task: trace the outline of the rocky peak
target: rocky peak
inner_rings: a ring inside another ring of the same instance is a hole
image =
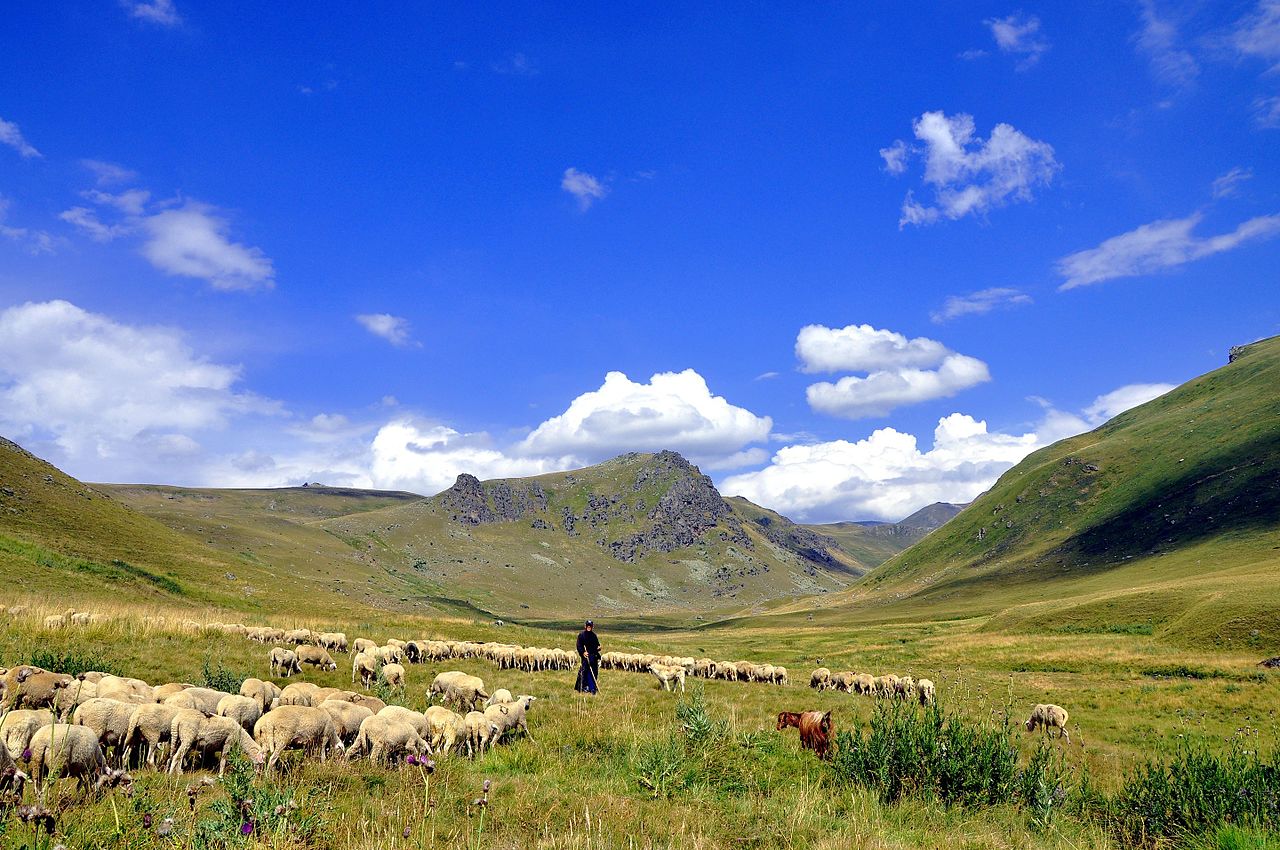
[[[449,511],[451,520],[471,525],[486,523],[515,521],[533,512],[546,510],[547,496],[541,485],[535,482],[524,484],[498,480],[485,484],[473,475],[465,473],[458,475],[454,485],[439,495],[440,504]]]

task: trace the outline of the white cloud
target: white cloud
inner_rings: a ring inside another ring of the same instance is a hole
[[[0,236],[18,243],[30,254],[35,255],[53,253],[58,241],[46,231],[24,227],[12,226],[6,222],[11,203],[7,198],[0,196]]]
[[[518,52],[511,55],[502,61],[494,63],[490,66],[492,71],[499,74],[522,76],[535,76],[540,72],[532,59],[522,52]]]
[[[181,23],[181,19],[174,5],[173,0],[120,0],[121,4],[129,13],[132,17],[162,26],[171,27]]]
[[[17,124],[0,118],[0,144],[5,144],[17,151],[23,158],[34,158],[43,156],[40,152],[26,140]]]
[[[94,174],[98,186],[114,185],[132,181],[138,176],[136,172],[114,163],[91,159],[83,159],[80,164]]]
[[[967,315],[982,315],[997,309],[1033,303],[1031,297],[1016,289],[997,287],[982,290],[965,295],[949,296],[940,310],[931,312],[931,321],[940,324]]]
[[[853,419],[884,415],[900,407],[953,396],[961,391],[991,380],[987,365],[981,360],[963,355],[951,354],[946,356],[936,370],[905,368],[870,372],[866,377],[844,376],[834,383],[820,382],[806,388],[806,398],[811,408],[820,413]]]
[[[1231,197],[1238,194],[1240,184],[1254,177],[1252,169],[1235,167],[1215,179],[1212,184],[1212,196],[1216,199]]]
[[[236,388],[241,373],[238,367],[214,363],[193,353],[180,334],[170,329],[127,326],[64,301],[25,304],[0,311],[0,432],[55,444],[63,457],[99,469],[97,462],[117,456],[135,454],[148,441],[169,451],[190,450],[195,441],[189,433],[224,427],[231,417],[248,413],[275,415],[278,405]]]
[[[766,371],[756,376],[755,381],[770,380],[779,377],[780,373],[776,371]]]
[[[383,339],[397,347],[405,347],[417,344],[411,339],[410,326],[407,319],[384,313],[376,314],[360,314],[355,316],[355,320],[370,333]]]
[[[1280,0],[1260,0],[1255,10],[1240,20],[1231,36],[1231,42],[1242,57],[1257,58],[1271,64],[1270,71],[1274,72],[1280,70]]]
[[[622,372],[608,372],[602,387],[576,397],[564,413],[544,421],[523,440],[518,448],[522,455],[572,455],[592,462],[630,451],[675,450],[687,455],[696,463],[719,464],[752,443],[766,440],[773,421],[736,406],[711,393],[704,378],[691,368],[680,373],[655,373],[648,383],[633,382]]]
[[[227,235],[231,225],[213,206],[188,200],[182,207],[164,210],[140,220],[140,225],[146,236],[141,252],[155,267],[169,274],[205,280],[217,290],[242,290],[273,287],[274,283],[274,269],[271,261],[261,249],[230,241]]]
[[[1040,31],[1041,23],[1037,16],[1027,16],[1021,13],[1014,13],[1005,18],[993,18],[983,21],[990,29],[999,49],[1005,53],[1020,55],[1024,58],[1018,63],[1018,70],[1024,70],[1033,66],[1049,48],[1050,44]]]
[[[1280,128],[1280,97],[1259,97],[1253,101],[1255,123],[1260,127],[1266,129]]]
[[[801,361],[801,371],[808,373],[855,371],[869,371],[897,368],[937,366],[950,351],[940,342],[922,337],[910,339],[899,333],[862,324],[833,329],[822,325],[807,325],[798,332],[795,348],[796,357]]]
[[[880,152],[890,173],[903,173],[909,156],[922,155],[925,163],[924,182],[933,188],[933,205],[925,205],[915,200],[914,192],[909,190],[903,204],[899,226],[931,224],[944,218],[954,220],[970,215],[982,215],[1013,202],[1033,201],[1033,189],[1050,183],[1060,167],[1050,144],[1032,139],[1008,124],[997,124],[986,141],[978,137],[973,117],[962,113],[949,117],[940,111],[925,113],[913,122],[914,136],[924,147],[909,147],[900,140]]]
[[[1195,80],[1200,70],[1199,65],[1191,54],[1179,45],[1180,38],[1176,24],[1160,15],[1154,0],[1140,0],[1140,16],[1142,27],[1135,38],[1140,51],[1148,56],[1154,76],[1162,82],[1179,87],[1187,86]]]
[[[1280,215],[1259,216],[1243,222],[1232,232],[1210,237],[1197,237],[1192,232],[1203,216],[1199,212],[1182,219],[1159,220],[1106,240],[1097,247],[1074,253],[1058,261],[1057,270],[1065,279],[1059,290],[1066,290],[1119,278],[1151,274],[1236,248],[1250,241],[1268,238],[1280,234]]]
[[[586,211],[597,200],[603,199],[608,193],[608,188],[595,177],[573,167],[569,167],[564,172],[561,183],[561,188],[576,198],[581,210]]]
[[[1007,470],[1033,451],[1064,438],[1087,431],[1120,412],[1170,390],[1171,384],[1144,384],[1125,386],[1099,397],[1080,415],[1047,408],[1041,421],[1029,432],[1014,434],[989,431],[986,422],[958,412],[939,419],[930,449],[922,450],[916,437],[892,428],[878,429],[866,438],[852,442],[844,440],[787,446],[778,450],[764,469],[726,477],[720,489],[726,494],[741,495],[803,523],[866,519],[896,521],[933,502],[967,503],[985,491]]]
[[[108,242],[127,234],[132,229],[124,224],[105,224],[91,208],[80,206],[76,206],[64,211],[58,215],[60,219],[78,228],[95,241],[102,242]]]
[[[83,196],[97,204],[114,208],[124,214],[133,216],[142,215],[147,204],[150,199],[150,192],[143,189],[130,189],[117,194],[113,194],[99,190],[91,190],[84,192]]]
[[[470,473],[482,479],[535,475],[572,467],[574,463],[569,459],[538,457],[514,457],[493,446],[486,434],[466,434],[443,425],[422,423],[411,420],[397,420],[381,427],[371,442],[370,480],[379,488],[403,489],[432,495],[452,485],[459,473]]]
[[[958,54],[958,58],[967,61],[971,61],[984,58],[990,55],[989,52],[983,49],[975,49],[966,50]]]

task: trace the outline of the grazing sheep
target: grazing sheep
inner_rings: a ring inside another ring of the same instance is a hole
[[[97,697],[116,699],[117,701],[141,704],[156,702],[155,689],[145,681],[139,679],[106,675],[97,682]]]
[[[880,676],[875,678],[875,692],[878,697],[889,697],[895,694],[897,688],[898,676],[891,674]]]
[[[21,799],[24,783],[28,778],[27,774],[19,769],[12,755],[2,742],[0,742],[0,789],[13,792]]]
[[[381,714],[366,718],[361,724],[359,732],[348,754],[349,758],[368,751],[370,761],[390,763],[405,755],[424,755],[430,751],[427,741],[409,724]]]
[[[337,665],[328,651],[320,647],[304,644],[297,647],[295,654],[300,665],[308,665],[326,671],[337,671]]]
[[[385,702],[378,698],[370,695],[347,692],[347,698],[354,704],[363,706],[376,713],[387,706]]]
[[[380,665],[375,655],[365,651],[357,651],[352,660],[352,683],[359,681],[363,687],[368,688],[375,681]]]
[[[464,717],[442,706],[431,706],[424,713],[430,733],[429,742],[433,750],[442,757],[465,742],[466,730]]]
[[[3,698],[0,702],[0,710],[53,707],[61,689],[74,687],[76,680],[72,677],[27,665],[9,669],[3,680]]]
[[[89,728],[63,724],[42,727],[36,731],[29,745],[31,776],[39,786],[47,776],[73,778],[77,779],[79,785],[86,793],[96,790],[103,785],[110,772],[96,734]]]
[[[921,679],[916,684],[918,700],[921,705],[929,705],[935,703],[935,685],[930,679]]]
[[[367,638],[356,638],[352,645],[352,651],[356,653],[367,652],[371,653],[378,648],[378,644],[372,640]]]
[[[532,741],[532,736],[527,725],[527,713],[536,698],[530,695],[519,695],[513,702],[491,706],[485,710],[485,715],[497,726],[499,731],[493,740],[498,742],[508,731],[521,730]]]
[[[346,634],[339,632],[320,633],[317,639],[317,643],[322,647],[333,652],[348,652],[348,643]]]
[[[47,709],[32,710],[28,709],[20,709],[7,712],[0,723],[0,739],[10,753],[20,756],[29,748],[31,739],[38,729],[55,723],[54,713]]]
[[[482,712],[478,711],[470,711],[464,717],[464,722],[468,754],[477,757],[483,755],[486,748],[496,741],[501,728]]]
[[[188,683],[166,683],[166,684],[153,687],[153,698],[158,703],[162,703],[170,697],[187,689],[195,686]]]
[[[237,721],[247,732],[252,732],[254,726],[263,713],[261,707],[255,699],[239,695],[227,695],[220,699],[216,707],[216,714],[223,717],[227,717]]]
[[[406,642],[402,640],[393,638],[389,638],[385,641],[387,646],[393,646],[402,650],[403,651],[406,646]]]
[[[301,668],[298,656],[295,651],[279,647],[273,647],[269,653],[270,669],[271,675],[287,678],[296,673],[301,673]]]
[[[649,670],[658,680],[666,691],[672,692],[674,688],[673,683],[678,683],[681,693],[685,692],[685,668],[678,666],[666,665],[655,662],[649,666]]]
[[[62,615],[49,615],[44,618],[43,623],[43,628],[47,630],[54,630],[62,628],[66,625],[66,621]]]
[[[283,638],[284,642],[291,643],[296,645],[309,643],[313,638],[313,634],[309,629],[303,628],[285,630]]]
[[[431,735],[431,728],[424,715],[403,706],[389,705],[376,712],[376,716],[385,717],[408,725],[424,738],[429,739]]]
[[[98,697],[97,687],[96,683],[78,678],[74,684],[55,690],[53,708],[60,722],[66,722],[76,708],[88,701]]]
[[[431,699],[439,695],[443,701],[456,703],[464,710],[475,710],[479,703],[490,698],[484,690],[484,682],[480,678],[457,671],[447,671],[437,675],[430,686],[428,694]]]
[[[827,687],[829,689],[842,691],[847,693],[852,692],[854,680],[854,674],[849,671],[839,671],[831,674]]]
[[[400,664],[404,662],[404,651],[399,647],[391,645],[377,647],[372,653],[381,664],[395,663]]]
[[[171,725],[171,735],[174,751],[170,761],[169,774],[180,772],[188,755],[194,751],[202,759],[216,753],[219,757],[219,776],[224,775],[228,748],[236,747],[240,748],[255,765],[261,766],[265,760],[262,749],[234,718],[219,716],[207,717],[180,710]]]
[[[411,664],[421,663],[425,658],[426,653],[425,648],[422,642],[414,640],[410,640],[402,647],[405,653],[406,660]]]
[[[347,701],[335,699],[328,699],[321,703],[319,707],[330,715],[335,725],[336,730],[341,741],[349,747],[354,741],[359,731],[361,723],[368,717],[374,716],[375,712],[366,707]]]
[[[1061,707],[1054,704],[1036,704],[1025,724],[1026,729],[1030,732],[1041,726],[1052,738],[1052,730],[1056,728],[1061,731],[1059,737],[1064,738],[1068,744],[1071,743],[1067,729],[1068,712]]]
[[[343,751],[344,746],[338,736],[336,727],[329,713],[319,708],[297,705],[283,705],[262,716],[255,726],[253,739],[270,755],[267,764],[268,772],[273,768],[285,750],[301,748],[308,752],[318,752],[322,761],[326,760],[330,750]]]
[[[772,682],[777,685],[789,685],[789,674],[787,668],[783,666],[774,666],[773,671]]]
[[[186,708],[193,708],[208,716],[214,716],[218,714],[218,706],[222,699],[231,695],[225,692],[205,687],[192,687],[181,691],[166,700],[166,704],[171,704]]]
[[[509,689],[504,688],[497,688],[484,704],[486,708],[492,705],[500,703],[509,703],[515,701]]]
[[[272,709],[281,694],[281,689],[273,683],[251,677],[243,681],[240,690],[240,695],[252,698],[257,702],[263,714]]]
[[[320,690],[319,686],[309,682],[298,682],[287,685],[281,692],[278,702],[279,706],[296,706],[313,707],[316,701],[315,697]]]
[[[162,745],[171,741],[171,726],[174,718],[182,709],[176,706],[163,704],[143,704],[134,707],[126,734],[124,760],[126,764],[134,748],[145,744],[147,748],[147,762],[152,768],[156,767],[157,753]]]
[[[894,695],[898,698],[907,701],[912,701],[915,697],[915,681],[910,675],[899,677],[894,684]]]
[[[383,666],[380,672],[381,679],[390,687],[402,690],[405,688],[405,669],[401,664],[395,663],[390,663]]]
[[[856,694],[869,696],[874,695],[876,686],[875,677],[867,673],[858,673],[853,677],[852,684],[852,692]]]
[[[74,713],[72,725],[89,728],[96,734],[105,754],[109,747],[113,749],[118,761],[122,761],[123,755],[127,740],[130,721],[136,705],[119,702],[109,699],[95,698],[79,706]]]

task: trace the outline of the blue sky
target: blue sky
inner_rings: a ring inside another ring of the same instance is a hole
[[[1023,455],[1225,362],[1229,346],[1280,332],[1280,3],[999,4],[651,5],[402,4],[243,8],[184,0],[15,4],[0,42],[0,431],[86,480],[262,486],[317,481],[435,492],[464,470],[491,477],[569,468],[628,450],[681,449],[731,491],[804,519],[898,518],[932,500],[969,500]]]

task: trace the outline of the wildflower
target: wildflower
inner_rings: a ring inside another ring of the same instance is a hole
[[[276,806],[274,810],[274,814],[278,817],[284,815],[287,810],[285,806],[282,804]]]
[[[436,765],[435,760],[428,758],[420,760],[420,763],[425,769],[428,774],[433,773]]]
[[[402,831],[402,837],[406,839],[410,837],[412,831],[410,826],[406,825]]]
[[[482,791],[487,795],[491,787],[491,779],[484,779],[482,787]]]
[[[246,821],[240,829],[240,834],[247,836],[252,834],[254,830],[254,825],[252,821]]]
[[[153,820],[151,813],[144,813],[143,818],[143,824],[144,828],[149,829],[151,828]]]
[[[22,759],[29,762],[32,757],[32,752],[30,748],[26,748],[22,753]]]
[[[418,758],[415,754],[410,754],[406,756],[406,763],[410,765],[418,765]]]

